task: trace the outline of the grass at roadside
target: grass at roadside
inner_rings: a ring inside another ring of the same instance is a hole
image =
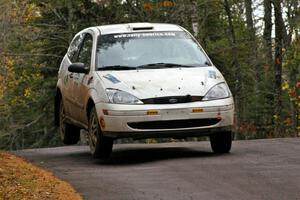
[[[27,199],[36,200],[44,199],[51,200],[57,199],[66,200],[64,199],[80,200],[82,199],[80,195],[76,193],[74,189],[67,183],[58,179],[48,172],[44,170],[37,167],[23,159],[10,154],[5,152],[0,151],[0,199],[11,200]]]

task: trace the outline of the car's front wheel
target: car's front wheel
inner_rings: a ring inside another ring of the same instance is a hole
[[[65,120],[65,112],[64,107],[62,99],[60,103],[59,116],[59,130],[61,138],[64,144],[70,145],[78,143],[78,142],[80,138],[80,128],[77,127],[71,124],[66,123]]]
[[[216,133],[210,136],[210,141],[212,150],[216,153],[229,153],[231,149],[232,143],[232,132],[230,131],[226,131],[228,132],[224,132]]]
[[[89,117],[88,132],[88,140],[90,148],[91,153],[94,158],[108,158],[110,155],[112,151],[113,145],[113,139],[108,137],[103,136],[99,123],[95,107],[91,110]]]

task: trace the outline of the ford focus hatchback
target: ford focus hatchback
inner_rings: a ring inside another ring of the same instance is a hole
[[[212,150],[217,153],[227,153],[231,150],[234,107],[232,95],[223,76],[213,64],[199,44],[188,31],[178,25],[166,24],[134,23],[128,24],[109,25],[87,28],[76,34],[69,47],[68,51],[63,59],[59,70],[55,103],[55,120],[64,144],[74,144],[78,142],[81,129],[86,129],[88,133],[88,141],[92,155],[96,158],[108,157],[112,151],[113,139],[124,138],[132,138],[137,139],[167,137],[178,138],[209,136]]]

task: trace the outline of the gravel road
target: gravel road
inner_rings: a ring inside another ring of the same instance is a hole
[[[178,200],[223,200],[255,200],[264,199],[269,200],[273,199],[284,200],[300,200],[300,138],[290,138],[286,139],[277,139],[242,141],[234,141],[231,153],[226,155],[216,155],[212,153],[208,142],[188,142],[153,144],[116,144],[111,157],[107,162],[92,160],[87,146],[73,146],[26,150],[13,152],[18,155],[26,158],[34,163],[47,169],[63,180],[70,182],[79,193],[87,200],[146,200],[151,199]]]

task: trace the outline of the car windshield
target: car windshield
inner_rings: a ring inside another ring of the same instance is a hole
[[[208,59],[201,48],[188,33],[181,31],[174,32],[148,32],[130,33],[116,34],[100,35],[97,46],[96,66],[98,70],[103,70],[107,69],[112,70],[126,70],[135,69],[140,67],[144,69],[156,67],[154,68],[181,67],[198,67],[211,65]]]

